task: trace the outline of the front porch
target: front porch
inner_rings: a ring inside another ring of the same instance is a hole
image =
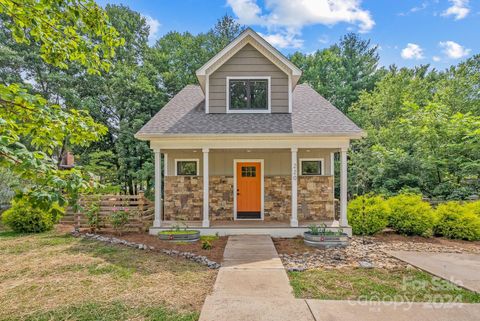
[[[303,235],[304,232],[308,231],[308,226],[312,224],[325,224],[327,230],[336,231],[341,227],[337,226],[331,226],[339,222],[333,220],[311,221],[300,221],[298,227],[292,227],[289,220],[279,221],[264,221],[242,220],[237,220],[235,221],[212,221],[209,227],[203,227],[201,221],[189,221],[181,222],[190,228],[199,230],[201,235],[213,235],[218,233],[219,236],[238,235],[248,234],[253,235],[269,235],[273,237],[295,237]],[[160,231],[172,229],[180,223],[177,221],[163,221],[161,227],[151,227],[149,231],[150,234],[155,235]],[[340,228],[350,236],[352,235],[351,228],[350,226]]]
[[[315,146],[280,148],[255,148],[255,143],[251,141],[248,148],[181,148],[181,146],[160,148],[151,147],[155,150],[155,181],[156,185],[155,220],[149,232],[155,234],[183,223],[206,234],[232,235],[237,234],[268,234],[279,237],[292,237],[303,234],[311,224],[324,224],[330,229],[343,229],[346,233],[351,234],[346,215],[346,149],[344,140],[335,144],[321,148]],[[335,215],[335,158],[340,160],[340,177],[339,214]],[[258,202],[254,199],[258,194]]]

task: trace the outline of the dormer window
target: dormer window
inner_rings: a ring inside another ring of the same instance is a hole
[[[227,77],[227,112],[234,113],[266,113],[270,112],[270,77]]]

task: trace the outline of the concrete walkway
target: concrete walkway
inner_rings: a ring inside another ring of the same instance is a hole
[[[200,317],[200,321],[335,321],[372,321],[376,320],[405,321],[417,320],[422,321],[472,321],[477,320],[480,313],[480,304],[446,305],[441,306],[427,303],[378,302],[332,301],[295,299],[286,273],[270,237],[262,235],[230,236],[225,249],[223,264],[219,271],[212,295],[206,298]]]
[[[264,235],[240,235],[238,236],[230,236],[225,249],[223,262],[218,274],[214,289],[213,294],[206,299],[200,317],[200,321],[266,321],[283,320],[314,321],[310,311],[305,301],[295,299],[287,275],[270,236]]]
[[[397,251],[388,253],[393,256],[410,264],[437,276],[445,279],[467,289],[480,293],[480,254],[441,253],[414,252],[412,251]]]

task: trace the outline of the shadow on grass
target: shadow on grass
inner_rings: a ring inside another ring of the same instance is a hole
[[[198,319],[198,313],[181,313],[162,307],[131,307],[126,305],[121,302],[102,303],[94,302],[88,302],[82,304],[69,306],[30,316],[24,320],[29,321],[69,320],[84,321],[107,321],[128,320],[132,319],[156,321],[193,321]]]

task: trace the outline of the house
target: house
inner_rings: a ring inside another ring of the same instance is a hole
[[[351,140],[361,138],[365,133],[349,119],[308,85],[298,84],[302,71],[251,29],[247,29],[196,72],[199,85],[188,85],[174,97],[136,134],[136,138],[149,141],[155,155],[155,220],[150,232],[154,234],[181,221],[198,228],[205,234],[268,233],[279,236],[292,236],[300,234],[312,223],[323,223],[332,228],[341,228],[351,234],[346,215],[347,199],[347,152]],[[339,220],[335,220],[334,169],[335,152],[340,156],[340,209]]]

